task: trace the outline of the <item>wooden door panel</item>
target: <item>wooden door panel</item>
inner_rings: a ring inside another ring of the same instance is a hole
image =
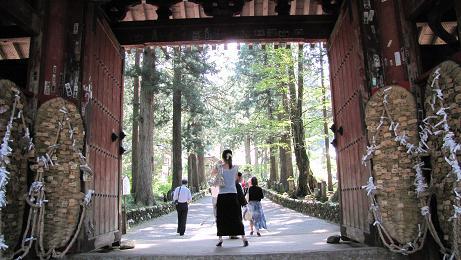
[[[332,92],[334,122],[337,128],[342,127],[343,133],[336,133],[335,137],[337,142],[337,159],[341,209],[341,228],[343,235],[363,243],[365,235],[370,233],[368,219],[368,202],[365,192],[361,190],[361,186],[365,184],[370,171],[368,167],[362,166],[361,155],[366,151],[366,133],[363,123],[363,98],[368,92],[365,88],[364,67],[362,50],[360,46],[359,35],[360,35],[358,14],[355,9],[352,13],[342,11],[329,42],[330,73]]]
[[[120,197],[121,156],[119,153],[120,139],[111,140],[112,132],[119,137],[122,127],[122,104],[123,54],[122,49],[112,34],[110,28],[103,17],[98,15],[87,19],[85,47],[85,66],[83,74],[83,84],[91,86],[92,95],[85,110],[85,115],[87,119],[87,155],[90,166],[94,169],[92,188],[95,192],[93,207],[91,211],[91,221],[94,229],[90,229],[87,235],[89,239],[119,231]]]

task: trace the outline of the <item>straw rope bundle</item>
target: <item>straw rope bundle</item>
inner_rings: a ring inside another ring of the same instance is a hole
[[[12,152],[5,159],[5,168],[8,173],[8,182],[5,187],[5,192],[4,197],[6,204],[0,209],[0,234],[3,234],[5,245],[9,246],[0,254],[4,257],[10,257],[14,249],[18,244],[21,235],[25,205],[24,197],[22,196],[26,193],[27,183],[27,161],[29,150],[29,145],[28,130],[26,126],[27,122],[26,116],[24,111],[25,103],[25,99],[16,85],[12,82],[8,80],[0,80],[0,138],[4,138],[7,132],[7,126],[10,125],[10,129],[8,145]]]
[[[47,250],[63,247],[67,244],[75,230],[79,221],[80,205],[83,195],[80,191],[81,190],[80,177],[80,162],[79,151],[83,149],[84,134],[83,123],[77,107],[71,103],[61,98],[56,98],[43,104],[38,111],[35,125],[36,147],[36,154],[48,157],[49,150],[53,150],[52,156],[43,159],[47,165],[46,169],[43,174],[47,201],[46,205],[41,217],[43,218],[42,226],[43,234],[40,238],[40,244]]]
[[[432,183],[437,201],[437,210],[440,226],[444,234],[443,240],[451,247],[454,255],[460,258],[461,238],[461,213],[459,210],[460,205],[461,179],[461,171],[459,168],[459,162],[461,159],[461,147],[458,146],[461,142],[461,67],[453,61],[448,61],[439,65],[432,75],[428,82],[426,89],[426,112],[427,120],[431,127],[433,134],[429,136],[428,144],[431,152],[432,176]]]
[[[365,113],[369,142],[374,147],[373,164],[373,172],[376,182],[376,205],[379,205],[375,224],[382,226],[391,237],[401,245],[405,245],[414,241],[416,237],[421,237],[420,225],[424,220],[420,213],[419,202],[414,189],[415,177],[414,166],[416,162],[406,146],[402,145],[402,138],[398,139],[396,137],[404,137],[406,144],[418,144],[418,137],[416,111],[416,101],[410,92],[398,86],[392,86],[381,89],[368,101]]]

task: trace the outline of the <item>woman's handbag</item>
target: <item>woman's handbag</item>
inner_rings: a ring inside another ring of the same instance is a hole
[[[242,207],[247,205],[248,204],[246,199],[245,198],[242,188],[240,184],[241,183],[236,183],[237,195],[237,196],[240,206],[242,206]]]
[[[213,186],[215,186],[219,187],[224,186],[223,168],[222,166],[218,166],[218,172],[216,176],[214,177],[213,182]]]
[[[253,220],[252,219],[252,216],[251,211],[250,211],[248,206],[246,207],[245,208],[243,214],[243,216],[244,220],[249,221]]]

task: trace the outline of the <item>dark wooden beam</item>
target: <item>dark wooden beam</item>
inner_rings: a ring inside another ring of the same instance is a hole
[[[8,58],[4,51],[3,50],[2,46],[0,44],[0,60],[6,60]]]
[[[0,26],[0,39],[13,38],[18,38],[29,37],[29,34],[23,30],[22,29],[22,28],[16,25],[12,25],[10,26]]]
[[[120,22],[111,26],[120,44],[126,46],[132,46],[148,44],[155,45],[198,44],[215,42],[238,41],[244,41],[248,42],[255,41],[294,41],[327,40],[333,29],[336,20],[336,16],[318,15],[319,16],[312,15],[308,16],[286,16],[274,18],[275,17],[245,17],[188,19],[159,21]]]
[[[268,16],[269,12],[269,3],[268,1],[270,0],[263,0],[263,16]]]
[[[22,29],[30,35],[28,36],[37,35],[39,32],[40,17],[38,14],[30,5],[27,1],[23,0],[2,0],[0,6],[0,17],[5,18],[13,22]]]
[[[12,44],[15,51],[16,52],[19,59],[24,59],[25,57],[25,56],[20,47],[20,44],[16,42],[13,42]]]
[[[293,0],[291,3],[290,10],[290,15],[296,15],[296,8],[297,0]]]
[[[183,1],[180,5],[180,11],[181,17],[179,18],[184,19],[188,18],[187,16],[186,3],[184,2]]]
[[[194,18],[201,18],[200,11],[200,5],[198,4],[194,4]]]
[[[455,8],[457,20],[458,27],[457,25],[458,31],[458,40],[460,45],[459,45],[461,48],[461,2],[459,1],[454,1]]]
[[[411,20],[415,20],[421,16],[422,15],[434,4],[435,0],[412,0],[407,3],[407,7],[409,11],[409,17]]]

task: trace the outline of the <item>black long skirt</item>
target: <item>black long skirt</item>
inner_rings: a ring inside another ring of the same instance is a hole
[[[243,224],[242,220],[242,216],[241,207],[238,201],[237,194],[235,193],[230,193],[226,194],[219,194],[217,200],[217,236],[231,236],[244,235],[245,233]]]

